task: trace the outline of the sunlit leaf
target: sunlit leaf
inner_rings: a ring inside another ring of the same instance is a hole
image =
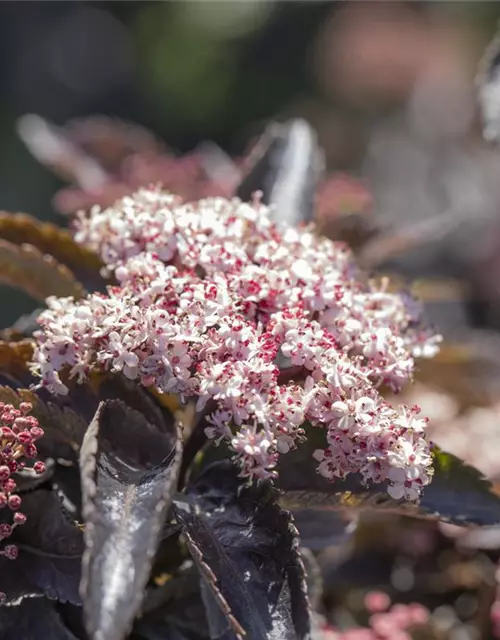
[[[303,568],[298,552],[297,534],[289,515],[274,503],[275,493],[268,484],[248,487],[238,475],[238,468],[227,460],[209,466],[188,490],[186,502],[176,502],[176,516],[183,526],[188,546],[214,601],[230,624],[234,635],[252,638],[294,639],[307,637],[309,630],[309,614],[305,591]],[[212,624],[212,630],[221,633],[220,614],[209,615]],[[205,605],[209,604],[205,590]]]
[[[51,256],[61,264],[66,266],[83,285],[91,290],[96,289],[102,289],[104,285],[104,280],[100,274],[102,263],[98,256],[94,252],[75,242],[69,231],[48,222],[42,222],[29,215],[21,213],[10,214],[6,212],[0,212],[0,238],[18,246],[26,243],[33,246],[40,252]]]
[[[105,184],[107,176],[105,171],[98,161],[91,157],[68,137],[65,131],[50,123],[38,115],[28,114],[19,119],[17,127],[19,135],[32,154],[39,162],[48,167],[63,178],[71,181],[89,190],[99,188]]]
[[[164,423],[163,430],[147,421],[142,415],[116,400],[109,400],[101,403],[84,439],[80,460],[81,466],[86,549],[83,562],[82,591],[88,634],[96,640],[121,640],[128,632],[141,601],[167,509],[176,486],[181,459],[181,441],[175,425]]]
[[[88,117],[73,119],[68,122],[59,132],[85,153],[95,159],[107,171],[115,173],[120,170],[122,162],[131,154],[146,154],[151,155],[165,152],[165,145],[149,130],[135,123],[102,115]]]
[[[39,250],[28,244],[17,245],[0,239],[0,282],[22,290],[36,300],[44,302],[46,298],[52,295],[62,297],[73,296],[77,298],[82,296],[84,291],[82,285],[76,281],[71,272],[64,266],[48,255],[42,254]]]
[[[308,222],[313,219],[315,207],[315,190],[323,169],[323,155],[318,145],[316,133],[305,120],[297,119],[281,124],[272,122],[256,145],[249,159],[250,167],[236,191],[237,196],[248,202],[256,191],[262,191],[264,203],[273,205],[274,209],[272,216],[277,223],[295,226],[302,222]]]
[[[2,377],[2,383],[7,384],[15,389],[20,386],[27,387],[33,382],[33,377],[28,368],[28,364],[32,359],[34,344],[32,340],[26,339],[14,342],[0,341],[0,374]]]
[[[240,169],[233,161],[218,145],[213,142],[206,141],[199,144],[195,151],[199,154],[202,166],[209,179],[219,184],[228,185],[236,185],[239,181],[241,177],[241,173]]]
[[[485,138],[490,141],[494,141],[498,142],[500,135],[500,39],[497,33],[494,38],[487,48],[480,63],[476,81],[478,89],[478,98],[483,124],[483,133]]]

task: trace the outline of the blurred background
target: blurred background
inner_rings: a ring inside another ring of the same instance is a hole
[[[327,173],[318,191],[317,219],[324,233],[350,242],[367,268],[396,277],[403,285],[413,280],[431,319],[448,339],[441,358],[421,367],[418,382],[403,400],[419,403],[432,419],[432,435],[438,443],[475,464],[495,482],[500,476],[500,149],[484,140],[475,83],[478,64],[498,25],[500,2],[468,2],[279,2],[275,1],[75,2],[0,2],[0,210],[23,211],[44,220],[68,224],[68,214],[96,203],[106,204],[141,184],[160,181],[189,198],[211,193],[230,194],[246,164],[242,159],[270,120],[304,117],[315,127],[326,158]],[[488,615],[495,598],[495,569],[500,541],[498,529],[477,538],[459,536],[455,528],[385,517],[363,521],[354,545],[342,522],[329,550],[320,552],[325,589],[320,608],[330,623],[348,627],[364,619],[362,596],[367,587],[383,588],[397,601],[422,600],[433,612],[432,628],[418,637],[478,640],[500,634],[500,613]],[[3,287],[0,323],[4,327],[34,307],[30,299]],[[197,151],[203,142],[214,141],[225,174],[203,176]],[[68,167],[53,161],[64,146]],[[75,149],[81,154],[78,172],[70,166]],[[22,118],[31,113],[44,119]]]
[[[55,216],[49,200],[60,184],[32,158],[16,134],[16,120],[25,113],[34,113],[60,125],[74,118],[104,113],[146,126],[175,149],[185,153],[202,140],[213,140],[232,155],[240,154],[265,120],[299,115],[307,118],[317,129],[331,169],[370,172],[364,165],[370,142],[382,124],[412,109],[415,127],[426,128],[429,139],[473,132],[475,114],[472,82],[479,57],[494,31],[500,8],[495,2],[272,2],[258,1],[218,2],[79,2],[35,3],[3,2],[0,6],[0,136],[0,206],[7,209],[23,209],[45,218]]]

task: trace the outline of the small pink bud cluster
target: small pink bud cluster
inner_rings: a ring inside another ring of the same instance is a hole
[[[0,402],[0,509],[7,508],[13,512],[12,523],[0,522],[0,543],[9,538],[12,532],[16,527],[25,523],[27,517],[19,510],[21,506],[21,497],[15,493],[16,483],[13,474],[25,468],[27,459],[34,459],[37,455],[36,441],[43,435],[43,431],[39,426],[38,420],[32,416],[28,415],[32,410],[32,405],[25,402],[21,403],[18,410],[11,405]],[[0,554],[9,559],[15,559],[18,553],[17,546],[10,544],[0,546]],[[43,462],[37,460],[31,469],[37,474],[44,473],[45,467]]]
[[[391,606],[391,600],[388,595],[382,592],[370,592],[365,599],[365,606],[371,614],[368,628],[360,627],[344,631],[337,631],[327,627],[323,633],[324,640],[411,640],[410,630],[426,625],[430,618],[430,612],[423,606],[417,603],[407,604],[395,604]]]
[[[108,288],[107,294],[92,294],[81,300],[50,298],[47,310],[40,316],[33,370],[52,393],[68,393],[60,373],[84,380],[92,369],[117,371],[159,391],[197,399],[197,409],[206,413],[208,438],[228,441],[246,477],[273,478],[278,457],[303,442],[305,422],[324,430],[328,446],[316,452],[319,472],[329,480],[356,471],[368,482],[388,481],[391,497],[415,500],[432,476],[430,448],[424,437],[426,421],[420,417],[418,407],[394,407],[382,398],[379,386],[386,385],[397,391],[412,377],[415,356],[433,356],[439,338],[422,327],[419,309],[409,297],[388,293],[386,286],[365,279],[357,270],[350,251],[342,244],[319,238],[312,227],[280,230],[272,221],[269,208],[256,201],[251,204],[216,197],[185,205],[176,197],[156,189],[144,189],[103,211],[95,207],[88,217],[80,216],[76,240],[97,251],[119,281],[119,286]]]

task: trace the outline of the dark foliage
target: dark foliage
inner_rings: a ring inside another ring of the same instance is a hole
[[[0,638],[74,640],[300,640],[311,637],[314,620],[309,607],[319,603],[321,588],[315,556],[327,548],[348,548],[360,512],[386,512],[463,525],[500,525],[500,499],[495,489],[477,470],[435,447],[435,477],[417,505],[389,499],[385,486],[364,486],[356,476],[330,483],[318,475],[312,453],[325,433],[304,424],[308,443],[282,457],[275,486],[267,482],[245,484],[223,447],[205,449],[205,413],[198,414],[189,401],[182,412],[178,399],[156,396],[118,374],[94,375],[85,385],[70,381],[70,395],[56,399],[43,390],[28,391],[33,379],[26,365],[32,355],[32,317],[5,333],[0,349],[0,400],[18,405],[21,400],[29,401],[46,434],[38,447],[47,469],[39,477],[23,471],[17,480],[28,522],[14,531],[11,538],[20,551],[15,562],[0,555],[0,590],[6,593],[7,605],[0,612]],[[69,235],[20,215],[0,217],[0,259],[3,279],[41,299],[48,293],[81,296],[84,286],[93,291],[103,288],[98,259],[77,246]],[[256,189],[262,191],[264,202],[273,203],[276,221],[297,224],[313,219],[315,188],[322,169],[322,155],[311,127],[301,120],[271,127],[257,144],[237,193],[248,201]],[[81,165],[93,146],[82,143],[73,149],[73,171]],[[121,134],[108,140],[110,147],[124,139]],[[155,139],[145,137],[142,143],[155,147]],[[293,378],[292,367],[282,373]]]
[[[6,594],[7,602],[15,602],[26,597],[41,595],[63,602],[80,603],[79,588],[83,547],[83,537],[80,528],[70,521],[64,512],[55,492],[41,488],[23,495],[23,511],[27,517],[27,521],[22,527],[16,528],[11,539],[18,546],[19,554],[16,560],[8,560],[3,555],[0,559],[0,589]]]
[[[245,487],[234,465],[227,461],[209,466],[188,491],[189,504],[176,507],[176,517],[183,525],[189,548],[213,597],[209,599],[210,607],[218,604],[237,635],[247,634],[256,638],[305,638],[309,631],[308,609],[304,586],[303,570],[298,553],[298,540],[290,516],[276,505],[271,487],[266,484],[256,487]],[[219,615],[209,615],[210,627],[220,629]]]
[[[146,583],[164,518],[174,491],[181,460],[181,446],[175,426],[163,433],[146,421],[143,415],[128,408],[119,401],[108,401],[101,404],[85,436],[80,457],[86,549],[83,560],[82,579],[82,592],[89,634],[93,637],[112,640],[122,638],[128,630],[141,601],[141,594]]]

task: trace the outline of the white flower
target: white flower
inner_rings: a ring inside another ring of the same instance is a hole
[[[190,205],[157,189],[143,189],[102,212],[98,207],[77,219],[76,240],[97,252],[120,283],[103,294],[92,294],[81,300],[48,298],[48,308],[40,315],[33,369],[41,378],[41,384],[56,394],[68,392],[60,377],[62,371],[83,380],[93,368],[123,372],[128,377],[166,392],[196,399],[198,411],[209,411],[205,433],[210,439],[228,441],[246,477],[274,477],[277,459],[302,443],[305,423],[324,429],[328,446],[315,454],[319,472],[330,480],[355,471],[371,482],[388,481],[392,497],[415,499],[431,477],[431,457],[424,435],[426,423],[415,408],[395,408],[384,402],[378,390],[381,382],[398,391],[412,376],[415,355],[433,355],[439,340],[420,323],[420,309],[409,300],[359,277],[351,253],[342,245],[316,237],[313,228],[280,230],[272,223],[267,206],[213,197]]]

